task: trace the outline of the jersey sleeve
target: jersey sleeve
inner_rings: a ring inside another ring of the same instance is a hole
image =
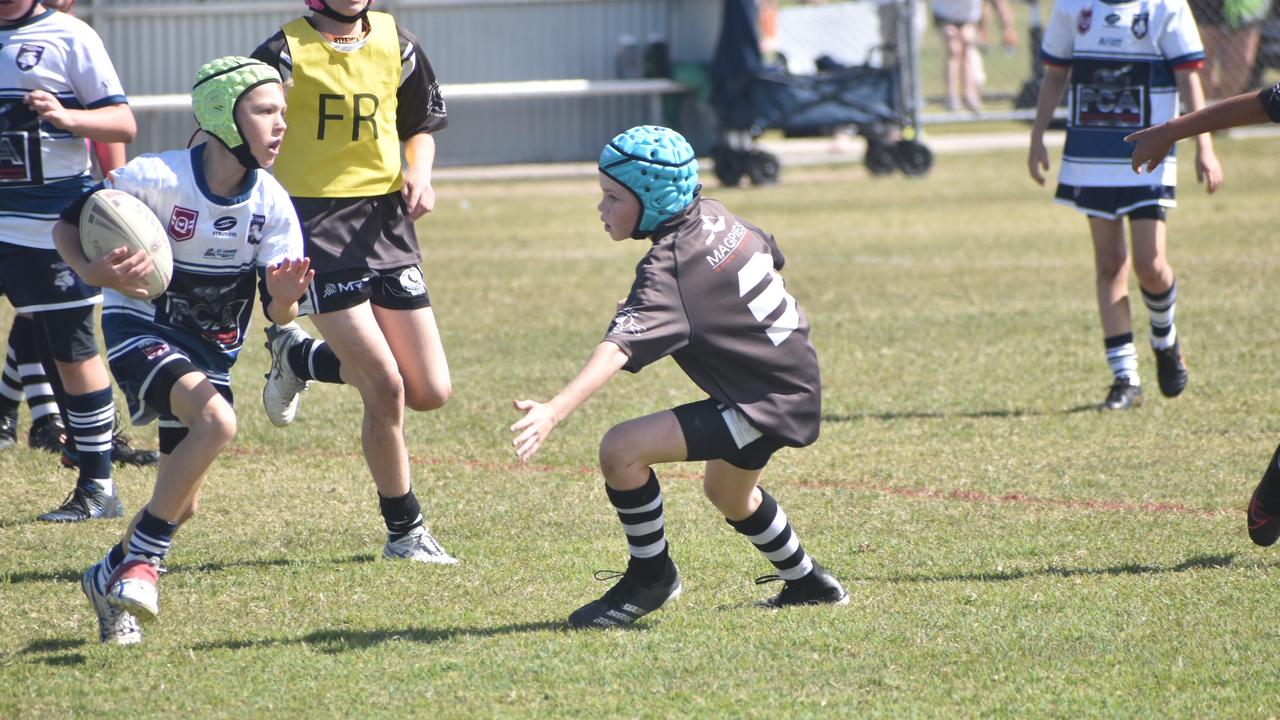
[[[1041,57],[1046,64],[1060,66],[1071,66],[1074,47],[1075,19],[1071,17],[1071,4],[1058,0],[1054,4],[1047,24],[1044,29],[1044,36],[1041,47]]]
[[[77,35],[76,40],[68,49],[68,79],[78,100],[87,108],[91,109],[127,103],[127,98],[117,72],[99,36],[90,30]]]
[[[250,58],[266,63],[280,72],[283,80],[287,83],[291,78],[291,62],[287,54],[287,43],[283,31],[278,31],[257,47],[251,54]]]
[[[1159,47],[1170,68],[1174,70],[1188,70],[1202,67],[1205,56],[1203,45],[1192,13],[1187,3],[1179,1],[1171,4],[1165,27],[1159,38]]]
[[[85,191],[64,209],[60,214],[60,219],[76,227],[79,227],[81,214],[84,206],[91,195],[105,188],[104,182],[100,181]]]
[[[264,219],[257,238],[258,250],[255,263],[261,268],[276,264],[285,259],[301,259],[304,254],[302,229],[294,207],[284,190],[272,181],[274,186],[264,207]]]
[[[256,258],[259,296],[264,314],[272,301],[266,282],[267,268],[286,259],[301,259],[304,255],[302,229],[294,207],[286,192],[270,177],[263,181],[272,184],[259,229],[250,228],[250,242],[256,242],[258,246]],[[258,225],[258,217],[253,217],[252,225]]]
[[[148,172],[147,168],[151,162],[148,156],[140,156],[110,173],[101,181],[91,187],[65,208],[60,215],[60,219],[78,228],[82,210],[89,197],[96,192],[108,188],[117,189],[139,198],[150,207],[155,208],[155,203],[151,201],[152,195],[152,185],[147,182]]]
[[[415,36],[403,27],[398,27],[402,64],[402,79],[397,95],[397,129],[401,140],[406,140],[411,136],[423,133],[433,133],[446,127],[448,123],[445,101],[441,93],[438,80],[429,60]]]
[[[1258,96],[1264,111],[1272,123],[1280,123],[1280,82],[1270,87],[1259,92]]]
[[[623,368],[634,373],[646,366],[688,345],[690,333],[689,319],[682,300],[675,269],[676,264],[673,252],[669,247],[660,251],[656,248],[638,264],[635,282],[623,306],[616,315],[603,339],[619,346],[630,357]]]

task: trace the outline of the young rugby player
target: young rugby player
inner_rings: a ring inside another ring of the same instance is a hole
[[[1098,3],[1093,0],[1057,0],[1045,30],[1042,53],[1046,66],[1026,163],[1032,180],[1043,186],[1049,161],[1042,137],[1069,81],[1071,110],[1055,201],[1075,208],[1087,216],[1094,248],[1097,296],[1107,361],[1115,378],[1100,409],[1123,410],[1143,404],[1128,293],[1129,250],[1126,246],[1124,220],[1128,217],[1134,268],[1150,319],[1150,339],[1155,355],[1160,391],[1169,398],[1181,394],[1188,380],[1174,317],[1179,287],[1166,257],[1166,208],[1175,207],[1176,166],[1172,158],[1146,178],[1138,178],[1128,169],[1129,151],[1122,138],[1128,133],[1176,116],[1180,92],[1192,110],[1205,106],[1198,70],[1205,54],[1191,14],[1184,0],[1154,0],[1149,3]],[[1197,138],[1196,172],[1210,194],[1218,188],[1223,175],[1208,134]]]
[[[384,557],[428,563],[456,563],[426,528],[413,488],[404,432],[405,407],[421,411],[441,408],[453,392],[448,367],[420,264],[421,256],[413,222],[434,208],[435,196],[430,182],[436,147],[431,133],[446,127],[445,107],[433,69],[417,40],[386,13],[370,12],[371,0],[306,0],[311,13],[290,22],[257,49],[253,56],[279,69],[290,88],[290,122],[294,128],[282,148],[274,173],[292,197],[304,230],[307,254],[317,275],[301,305],[301,314],[309,315],[325,340],[312,340],[297,324],[266,328],[273,363],[262,396],[267,415],[276,426],[293,420],[300,393],[311,380],[355,385],[363,400],[362,447],[377,490],[387,534]],[[401,164],[401,143],[408,167]]]
[[[1261,91],[1244,93],[1128,136],[1124,140],[1134,143],[1131,165],[1135,172],[1152,172],[1169,153],[1177,140],[1231,127],[1269,122],[1280,123],[1280,83]],[[1280,537],[1280,447],[1278,447],[1253,493],[1247,511],[1247,528],[1252,541],[1259,546],[1272,546]]]
[[[200,489],[214,458],[231,442],[237,427],[229,373],[248,331],[257,284],[267,318],[283,324],[295,319],[298,300],[313,276],[303,255],[301,229],[286,191],[263,169],[274,163],[285,128],[283,88],[278,73],[267,64],[241,57],[223,57],[199,68],[191,98],[198,125],[214,140],[191,148],[141,156],[111,174],[65,210],[54,230],[54,241],[69,265],[89,283],[108,288],[102,317],[109,363],[137,425],[159,418],[161,456],[153,495],[118,544],[83,574],[82,588],[98,615],[101,641],[127,645],[141,640],[136,618],[152,619],[158,612],[157,570],[178,527],[195,512]],[[174,259],[174,274],[165,294],[146,301],[144,276],[152,264],[145,254],[119,249],[105,259],[89,263],[81,249],[77,224],[87,197],[101,188],[116,188],[139,198],[168,226]]]
[[[130,142],[137,128],[117,75],[98,35],[86,24],[66,14],[46,8],[36,0],[0,2],[0,103],[7,123],[3,132],[7,153],[0,166],[0,284],[18,312],[32,314],[39,342],[46,342],[66,393],[69,444],[74,444],[79,466],[77,485],[60,507],[39,517],[44,521],[67,522],[122,516],[123,510],[115,494],[111,471],[111,446],[114,406],[108,371],[99,355],[94,330],[94,306],[101,302],[101,292],[73,273],[54,248],[50,233],[59,211],[91,185],[89,156],[85,141]]]
[[[65,405],[66,399],[54,361],[46,343],[39,343],[30,315],[18,315],[11,324],[0,391],[0,450],[17,442],[18,407],[25,397],[32,418],[27,443],[33,448],[61,454],[64,466],[75,467],[78,463],[78,454],[71,443],[64,443],[65,425],[60,404]],[[133,448],[126,437],[117,432],[112,437],[111,459],[115,464],[154,465],[158,459],[158,452]],[[126,155],[124,143],[86,141],[102,175],[124,164]],[[42,0],[42,5],[48,9],[70,13],[76,0]]]
[[[804,447],[819,435],[820,381],[816,352],[808,340],[809,322],[778,274],[785,261],[772,236],[741,219],[715,200],[701,198],[694,151],[681,135],[664,127],[638,126],[613,138],[599,159],[600,215],[612,240],[647,239],[652,245],[638,265],[632,289],[603,339],[574,380],[549,401],[516,400],[514,406],[526,414],[512,426],[516,453],[523,462],[531,458],[556,426],[622,368],[634,373],[669,354],[710,398],[618,424],[601,441],[600,462],[608,495],[626,534],[631,559],[619,582],[602,596],[571,613],[569,623],[577,628],[628,625],[679,596],[682,587],[664,536],[663,499],[653,464],[705,460],[704,491],[710,501],[777,569],[773,578],[786,582],[782,592],[760,603],[773,608],[804,604],[848,604],[848,595],[833,577],[806,554],[780,506],[757,482],[771,455],[783,446]]]

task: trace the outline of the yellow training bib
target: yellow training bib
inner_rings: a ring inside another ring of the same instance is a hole
[[[385,195],[402,187],[401,152],[396,123],[397,91],[402,77],[398,34],[394,19],[386,13],[369,12],[370,36],[362,47],[352,52],[337,51],[302,17],[282,26],[292,61],[292,86],[288,91],[287,131],[274,167],[274,175],[293,197],[359,197]]]

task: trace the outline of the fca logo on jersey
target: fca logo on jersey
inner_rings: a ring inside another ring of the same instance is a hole
[[[349,100],[345,95],[321,93],[319,97],[319,117],[317,139],[324,140],[326,136],[326,121],[345,121],[348,117],[348,108],[351,112],[351,141],[356,143],[360,138],[361,123],[368,123],[373,132],[373,139],[379,139],[375,116],[379,106],[379,101],[376,95],[365,93],[355,93]],[[329,110],[331,105],[339,105],[337,112]]]
[[[1082,126],[1145,127],[1145,86],[1131,79],[1134,74],[1132,65],[1125,65],[1117,68],[1099,68],[1095,70],[1089,82],[1083,82],[1079,85],[1076,105],[1076,124]]]

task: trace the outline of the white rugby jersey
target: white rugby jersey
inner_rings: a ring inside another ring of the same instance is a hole
[[[61,211],[90,185],[90,160],[85,140],[40,120],[25,104],[22,99],[33,90],[44,90],[57,97],[64,107],[71,109],[90,109],[127,102],[121,83],[99,36],[87,24],[65,13],[48,10],[17,24],[0,27],[0,242],[31,247],[53,249],[51,230]]]
[[[1204,51],[1193,17],[1185,0],[1136,0],[1109,3],[1102,0],[1056,0],[1045,33],[1041,51],[1046,64],[1070,67],[1068,132],[1058,181],[1067,185],[1105,187],[1157,184],[1176,185],[1176,159],[1173,153],[1149,176],[1136,176],[1130,165],[1132,149],[1122,138],[1136,130],[1168,121],[1178,114],[1178,95],[1174,70],[1199,68],[1203,63]]]
[[[229,368],[248,334],[257,284],[266,266],[285,260],[303,258],[303,240],[301,227],[288,194],[274,178],[262,170],[251,171],[239,196],[231,198],[217,197],[206,187],[202,162],[204,144],[192,148],[140,156],[110,174],[102,185],[129,193],[143,201],[167,228],[174,259],[174,271],[168,290],[154,301],[127,298],[111,290],[104,290],[104,324],[110,317],[130,316],[158,326],[166,338],[177,340],[186,349],[208,351],[202,358],[208,363]],[[129,347],[126,343],[108,349],[109,357]]]

